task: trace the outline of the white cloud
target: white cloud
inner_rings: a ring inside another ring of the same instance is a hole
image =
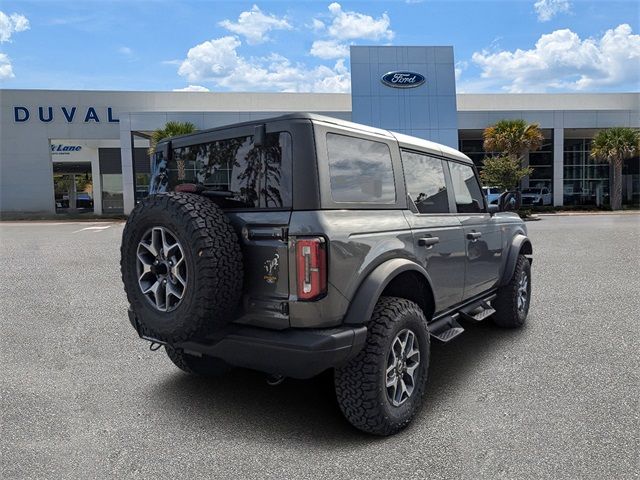
[[[455,65],[454,72],[456,81],[460,81],[459,80],[464,70],[468,69],[468,62],[466,61],[459,61],[455,63]]]
[[[198,85],[189,85],[186,87],[173,89],[174,92],[209,92],[210,90],[206,87]]]
[[[340,40],[360,39],[375,40],[390,40],[394,37],[394,33],[390,28],[390,19],[386,12],[382,16],[377,19],[362,13],[350,11],[343,11],[340,4],[335,2],[330,4],[328,8],[333,18],[331,23],[328,28],[328,33],[332,38]]]
[[[534,4],[534,8],[537,14],[539,21],[544,22],[551,20],[556,15],[559,13],[564,13],[569,12],[571,6],[569,0],[537,0]]]
[[[377,40],[390,40],[394,37],[394,33],[390,28],[390,18],[385,12],[377,19],[362,13],[351,11],[343,11],[340,4],[334,2],[329,5],[331,20],[328,26],[320,20],[314,18],[312,28],[316,32],[326,31],[327,39],[314,41],[310,50],[309,54],[318,58],[327,59],[346,58],[349,54],[349,46],[343,41],[356,39]]]
[[[313,42],[310,52],[310,55],[324,59],[346,58],[349,54],[349,46],[341,43],[335,40],[318,40]]]
[[[310,68],[302,64],[292,62],[279,54],[272,54],[266,57],[244,57],[236,51],[242,42],[236,37],[227,36],[204,42],[190,49],[179,67],[178,73],[190,82],[208,82],[217,87],[233,91],[273,91],[298,92],[347,92],[350,87],[350,75],[344,63],[341,59],[332,67],[322,65]]]
[[[0,52],[0,80],[3,80],[15,77],[10,59],[6,54]]]
[[[287,21],[286,17],[279,18],[272,14],[264,14],[257,5],[254,5],[250,11],[245,11],[240,14],[237,22],[233,22],[227,19],[219,22],[219,25],[236,34],[244,36],[248,44],[252,45],[262,43],[269,40],[269,37],[265,35],[270,31],[275,30],[289,30],[293,28]]]
[[[13,13],[8,15],[1,11],[0,12],[0,43],[9,42],[13,34],[14,33],[24,31],[30,29],[29,20],[24,15]]]
[[[568,29],[558,30],[541,36],[533,49],[524,50],[489,52],[490,51],[475,52],[471,60],[482,69],[481,77],[489,84],[510,92],[545,91],[554,89],[565,90],[594,90],[605,87],[623,87],[637,90],[640,86],[640,35],[633,34],[630,25],[622,24],[614,29],[607,30],[600,39],[588,38],[583,40],[575,33]]]
[[[118,49],[118,51],[119,53],[126,56],[130,56],[133,54],[133,50],[129,47],[125,46],[123,46]]]
[[[314,32],[318,32],[324,30],[325,28],[325,24],[320,20],[314,18],[313,20],[312,18],[312,23],[310,27]]]

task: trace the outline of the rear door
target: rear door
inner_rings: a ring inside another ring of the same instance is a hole
[[[490,215],[487,211],[486,204],[475,169],[471,165],[448,161],[449,168],[457,213],[457,217],[462,226],[465,244],[466,264],[464,299],[472,297],[495,287],[498,281],[502,262],[502,239],[501,228],[496,217]]]
[[[419,152],[402,150],[402,161],[410,211],[404,213],[412,230],[415,252],[418,259],[428,272],[434,292],[436,313],[462,301],[466,258],[462,227],[449,198],[446,179],[446,162],[438,158]]]
[[[287,328],[289,323],[286,305],[289,297],[288,230],[292,205],[292,133],[285,130],[287,126],[275,122],[262,126],[250,125],[203,134],[201,141],[192,139],[185,146],[175,141],[172,159],[168,167],[169,182],[171,186],[183,183],[196,183],[202,185],[223,209],[236,230],[241,244],[243,257],[244,292],[242,309],[239,315],[238,322],[274,328]],[[260,143],[255,139],[258,134],[261,138]]]

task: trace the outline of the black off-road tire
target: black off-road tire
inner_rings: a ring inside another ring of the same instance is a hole
[[[497,293],[497,297],[492,302],[492,306],[496,311],[491,317],[493,322],[497,325],[504,328],[518,328],[523,326],[527,317],[530,304],[531,294],[531,266],[529,260],[523,255],[519,255],[514,272],[508,284],[500,288]],[[527,287],[526,304],[524,310],[518,308],[518,300],[521,283],[524,274],[527,279]]]
[[[187,354],[180,348],[176,348],[166,345],[165,349],[169,358],[178,368],[187,373],[208,377],[213,377],[222,375],[231,370],[231,366],[225,362],[219,359],[205,356],[199,357]]]
[[[344,366],[335,369],[334,380],[338,403],[343,414],[352,425],[365,432],[383,436],[391,435],[403,429],[409,424],[420,408],[426,385],[429,361],[430,343],[426,317],[418,305],[406,299],[394,297],[380,297],[368,325],[366,345],[361,352]],[[405,402],[398,406],[393,405],[387,393],[386,382],[386,371],[391,345],[396,336],[405,329],[410,329],[417,337],[420,353],[420,363],[417,368],[417,380],[412,394]]]
[[[197,335],[205,335],[223,326],[230,321],[240,302],[243,282],[243,267],[241,250],[238,238],[228,219],[220,208],[207,198],[189,193],[169,193],[150,196],[135,207],[128,219],[123,232],[121,251],[121,271],[127,297],[131,307],[136,316],[141,334],[171,344],[183,342]],[[186,263],[187,282],[182,299],[172,311],[162,311],[156,308],[143,293],[138,283],[137,249],[140,241],[149,230],[158,226],[170,230],[182,247]]]

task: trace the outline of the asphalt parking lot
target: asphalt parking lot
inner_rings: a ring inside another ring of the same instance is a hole
[[[329,376],[307,381],[286,381],[278,387],[269,387],[259,373],[237,370],[217,380],[202,380],[179,372],[161,351],[150,352],[147,343],[137,339],[126,317],[126,303],[119,276],[120,223],[0,223],[2,273],[0,287],[0,338],[1,396],[0,477],[5,478],[459,478],[471,479],[522,478],[638,478],[640,451],[639,389],[640,215],[549,216],[528,224],[534,247],[534,293],[528,325],[520,331],[503,331],[486,324],[470,325],[465,334],[449,345],[435,345],[425,406],[407,430],[391,438],[374,438],[357,432],[343,419],[334,400]]]

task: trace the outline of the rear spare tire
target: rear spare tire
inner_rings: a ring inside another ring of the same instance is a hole
[[[220,208],[207,198],[190,193],[169,193],[150,196],[135,207],[124,227],[121,250],[121,270],[127,298],[136,317],[140,334],[172,344],[186,341],[194,336],[207,334],[229,322],[240,301],[243,279],[242,256],[238,238],[231,224]]]

